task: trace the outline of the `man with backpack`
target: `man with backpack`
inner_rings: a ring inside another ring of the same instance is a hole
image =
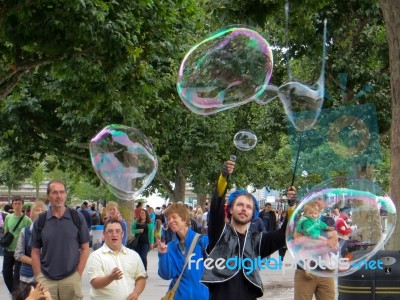
[[[66,188],[63,182],[58,180],[54,180],[49,182],[47,189],[47,193],[50,203],[50,209],[42,214],[34,221],[31,239],[32,255],[32,265],[36,281],[42,282],[49,291],[53,299],[65,300],[78,299],[83,299],[83,295],[81,289],[81,279],[89,253],[89,231],[83,215],[72,209],[66,207],[65,204],[67,196]]]

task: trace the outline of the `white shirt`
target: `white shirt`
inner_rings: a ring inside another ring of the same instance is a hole
[[[115,267],[117,267],[122,270],[124,275],[122,279],[113,281],[104,288],[96,289],[91,286],[90,291],[90,298],[98,300],[104,299],[105,300],[127,300],[128,295],[132,293],[135,287],[135,280],[139,277],[145,277],[146,273],[144,266],[139,255],[134,251],[123,246],[121,251],[116,255],[105,243],[102,247],[90,254],[87,264],[88,274],[90,282],[97,277],[102,277],[110,274]]]

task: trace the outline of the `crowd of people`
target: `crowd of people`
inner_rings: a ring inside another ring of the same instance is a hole
[[[0,219],[3,230],[14,234],[14,241],[4,249],[3,278],[13,299],[83,299],[81,288],[82,274],[86,266],[91,286],[90,295],[92,299],[138,299],[146,286],[147,272],[147,253],[156,247],[158,254],[158,273],[161,278],[170,281],[168,292],[174,294],[175,299],[221,299],[226,298],[255,299],[263,296],[263,285],[258,268],[246,273],[246,268],[230,268],[203,267],[205,257],[214,261],[236,257],[243,261],[260,257],[265,258],[278,251],[283,260],[286,250],[286,225],[294,206],[295,200],[288,210],[275,210],[270,203],[265,203],[263,209],[253,195],[245,190],[236,190],[226,198],[228,179],[235,169],[235,161],[226,161],[218,181],[210,205],[193,207],[180,203],[174,203],[154,209],[139,202],[133,212],[134,220],[129,229],[120,213],[116,202],[110,202],[100,211],[86,201],[74,210],[66,206],[67,192],[65,184],[58,180],[49,182],[47,190],[48,206],[40,201],[34,203],[30,210],[30,218],[22,210],[24,202],[19,196],[11,200],[13,212]],[[317,220],[320,216],[320,207],[311,204],[305,208],[303,218],[298,224],[296,235],[299,240],[307,237],[326,242],[333,250],[338,248],[339,236],[346,236],[352,231],[346,220],[346,212],[333,209],[334,228]],[[314,294],[317,300],[334,300],[334,286],[332,278],[320,278],[299,267],[295,274],[295,300],[311,300]],[[95,225],[103,225],[103,243],[93,251],[89,250],[90,236],[89,229]],[[296,189],[290,186],[287,192],[288,201],[296,198]],[[324,235],[325,230],[331,230],[338,234]]]

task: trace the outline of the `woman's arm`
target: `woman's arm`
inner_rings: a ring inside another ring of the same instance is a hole
[[[131,232],[132,234],[136,234],[140,232],[138,228],[137,230],[137,220],[136,220],[132,223],[131,228]]]
[[[32,258],[26,255],[25,254],[25,229],[26,228],[22,229],[17,242],[17,246],[14,255],[15,259],[23,263],[25,263],[31,265],[32,265]]]

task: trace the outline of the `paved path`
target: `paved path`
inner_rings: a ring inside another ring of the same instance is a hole
[[[294,298],[293,293],[294,291],[293,286],[294,270],[288,266],[293,262],[288,252],[284,262],[284,264],[288,269],[284,271],[280,270],[264,270],[260,271],[261,277],[264,283],[264,296],[259,299],[292,300]],[[157,274],[157,267],[158,259],[156,250],[152,250],[148,256],[148,273],[149,277],[147,281],[146,287],[139,300],[158,300],[165,294],[169,286],[169,282],[161,279]],[[11,298],[5,286],[2,275],[0,278],[0,299],[3,300],[11,299]],[[90,285],[85,271],[82,282],[84,295],[84,299],[90,299],[89,295]],[[0,260],[0,266],[2,266],[3,258],[1,255]],[[277,256],[277,252],[271,257],[276,258]]]

